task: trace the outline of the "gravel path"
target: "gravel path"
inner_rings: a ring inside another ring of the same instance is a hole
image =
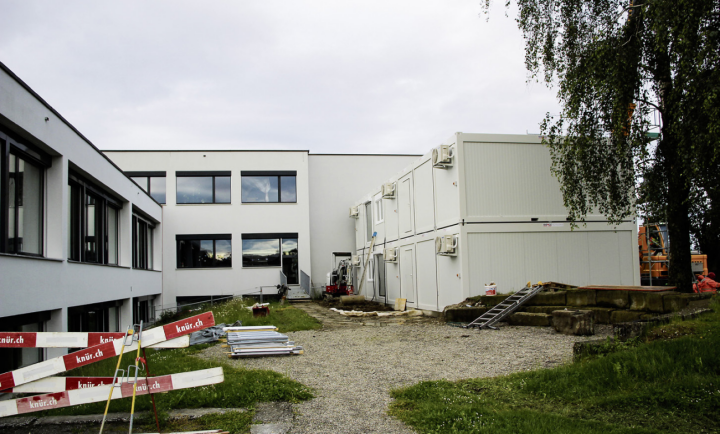
[[[430,318],[378,321],[357,320],[349,321],[337,314],[337,322],[316,304],[297,306],[323,319],[324,329],[287,333],[291,340],[304,347],[305,353],[299,356],[238,359],[229,362],[241,367],[274,370],[313,388],[317,398],[293,406],[295,416],[290,433],[410,433],[415,432],[399,421],[386,415],[392,389],[426,380],[489,377],[558,365],[571,360],[573,343],[588,338],[557,334],[552,328],[504,326],[497,330],[477,331],[448,326]],[[201,357],[228,360],[220,347],[216,346],[203,352]],[[610,328],[604,326],[594,338],[600,338],[609,334]]]

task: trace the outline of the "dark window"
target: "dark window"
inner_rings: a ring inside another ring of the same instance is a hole
[[[143,297],[133,298],[133,323],[138,324],[142,321],[146,325],[150,322],[154,321],[154,315],[155,311],[154,306],[154,296],[147,296]]]
[[[274,172],[254,171],[242,171],[241,177],[242,203],[297,203],[296,171],[278,171]]]
[[[207,268],[228,267],[232,267],[232,255],[231,234],[209,234],[207,235],[176,235],[177,249],[177,268]]]
[[[133,244],[133,268],[153,270],[153,235],[155,224],[148,219],[134,213],[132,218],[133,228],[132,238]]]
[[[43,217],[44,177],[45,168],[50,166],[50,156],[28,147],[0,131],[0,201],[0,252],[15,254],[42,256],[43,252]]]
[[[176,184],[177,188],[176,203],[183,204],[231,203],[231,179],[229,170],[222,172],[176,172]]]
[[[375,264],[374,270],[374,274],[373,289],[377,291],[378,296],[382,297],[386,297],[386,279],[385,262],[382,254],[374,254]]]
[[[105,264],[118,264],[118,213],[122,206],[120,202],[103,190],[71,170],[69,177],[69,215],[68,222],[69,228],[68,258],[75,261]]]
[[[242,234],[243,263],[243,267],[281,267],[288,280],[288,284],[299,284],[298,237],[297,233],[284,233],[282,234]]]
[[[124,172],[132,179],[144,190],[149,193],[152,198],[161,204],[166,204],[166,172]]]

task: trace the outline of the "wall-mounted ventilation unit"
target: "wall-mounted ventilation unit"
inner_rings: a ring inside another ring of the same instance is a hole
[[[453,161],[454,153],[453,149],[447,145],[442,145],[432,150],[432,163],[433,167],[438,168],[444,169],[453,165]]]
[[[451,256],[456,256],[458,248],[458,235],[445,235],[436,237],[435,242],[436,248],[436,252],[438,255]]]
[[[395,198],[396,184],[394,183],[387,183],[382,185],[382,197],[385,198]]]
[[[356,255],[353,255],[352,258],[352,265],[355,266],[360,266],[361,262],[360,256]]]
[[[349,216],[351,217],[358,218],[359,214],[358,207],[356,206],[352,207],[350,207]]]
[[[398,248],[394,247],[390,247],[392,248],[388,248],[384,249],[383,258],[385,262],[397,262],[398,250]]]

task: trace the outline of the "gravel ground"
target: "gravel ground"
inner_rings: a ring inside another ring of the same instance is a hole
[[[430,319],[420,321],[364,323],[360,321],[349,324],[346,320],[336,326],[324,314],[324,329],[287,333],[291,340],[304,347],[304,355],[289,357],[273,357],[229,360],[240,367],[274,370],[313,388],[317,398],[293,406],[295,416],[290,433],[410,433],[415,432],[399,421],[386,415],[392,389],[428,380],[446,379],[452,380],[503,375],[516,372],[556,366],[571,361],[573,343],[589,338],[557,334],[552,328],[503,326],[498,330],[475,331],[449,326]],[[222,348],[215,346],[204,351],[200,357],[228,361]],[[596,327],[596,339],[610,335],[610,327]],[[308,306],[310,311],[319,309],[315,306]]]

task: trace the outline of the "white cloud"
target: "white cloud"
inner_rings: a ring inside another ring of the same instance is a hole
[[[455,132],[521,133],[536,132],[544,113],[558,111],[553,92],[540,85],[527,85],[522,38],[512,18],[503,17],[502,8],[495,8],[489,22],[479,15],[478,1],[447,0],[442,2],[378,1],[292,1],[252,2],[128,1],[109,3],[82,1],[49,2],[26,0],[3,3],[5,21],[0,30],[0,59],[101,149],[308,149],[312,152],[422,153]]]

